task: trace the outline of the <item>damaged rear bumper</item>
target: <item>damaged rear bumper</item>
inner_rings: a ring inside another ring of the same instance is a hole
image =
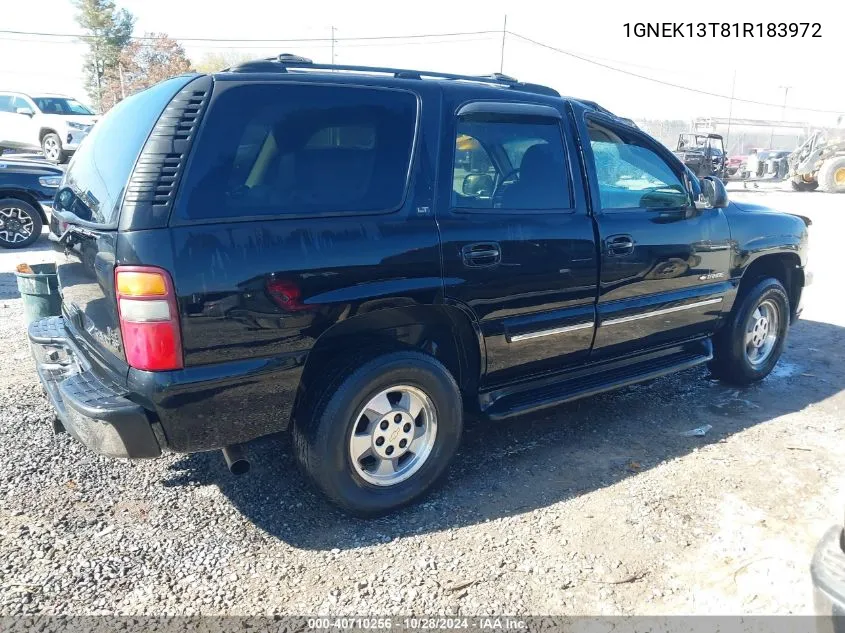
[[[111,457],[134,458],[151,458],[161,455],[160,445],[153,430],[149,413],[144,408],[128,399],[126,391],[109,379],[100,375],[89,365],[68,336],[62,317],[50,317],[33,322],[29,327],[28,334],[39,377],[65,429],[75,438],[93,451]]]

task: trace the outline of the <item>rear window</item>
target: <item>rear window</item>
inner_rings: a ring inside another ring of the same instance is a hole
[[[182,186],[183,198],[177,206],[177,217],[187,220],[209,220],[292,214],[322,214],[389,211],[398,208],[404,200],[417,122],[417,98],[410,93],[394,90],[330,86],[282,84],[253,84],[228,87],[214,98]]]
[[[123,100],[108,112],[95,126],[76,152],[69,166],[63,186],[71,191],[73,195],[62,193],[57,200],[63,210],[69,211],[83,220],[105,225],[116,224],[124,191],[136,161],[152,129],[165,107],[176,93],[193,78],[183,76],[167,80]]]

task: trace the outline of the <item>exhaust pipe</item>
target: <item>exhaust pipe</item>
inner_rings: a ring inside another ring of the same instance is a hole
[[[246,474],[250,468],[250,464],[245,455],[243,449],[243,445],[239,444],[235,444],[221,448],[223,455],[228,468],[232,474],[237,475]]]

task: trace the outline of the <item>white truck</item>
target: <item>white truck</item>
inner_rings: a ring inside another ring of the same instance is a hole
[[[41,150],[49,161],[56,163],[65,163],[94,126],[98,118],[92,111],[75,99],[67,96],[54,94],[40,94],[30,95],[18,92],[0,91],[0,154],[7,149],[32,150]]]

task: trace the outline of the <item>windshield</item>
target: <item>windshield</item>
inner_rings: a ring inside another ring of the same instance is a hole
[[[34,97],[33,100],[41,112],[47,114],[70,115],[93,115],[94,113],[85,106],[74,99],[61,97]]]

